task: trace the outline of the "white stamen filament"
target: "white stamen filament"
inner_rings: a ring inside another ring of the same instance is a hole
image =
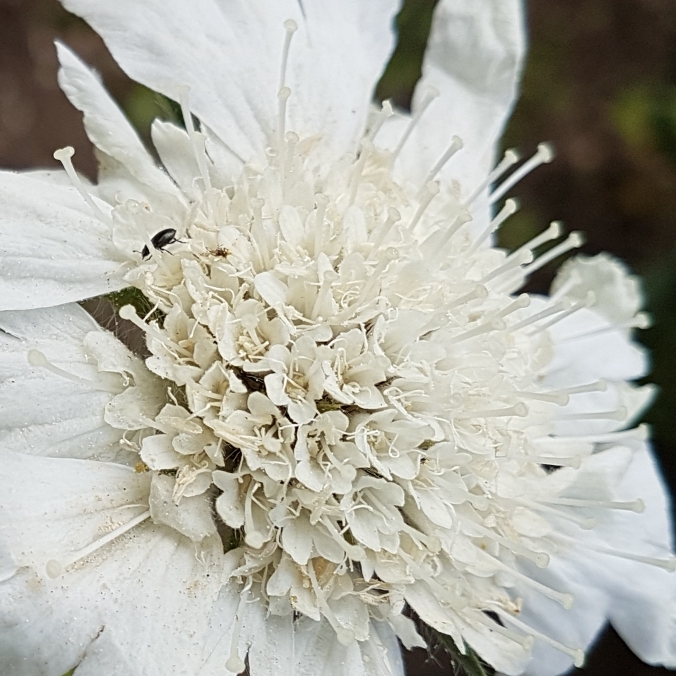
[[[393,114],[393,108],[391,102],[388,100],[384,100],[382,104],[381,110],[378,115],[374,124],[367,137],[372,142],[374,141],[378,133],[384,124]]]
[[[246,664],[239,654],[239,638],[244,616],[244,608],[246,603],[245,594],[249,592],[243,592],[241,596],[235,616],[234,626],[231,638],[230,649],[230,655],[224,666],[229,671],[235,674],[239,674],[246,669]]]
[[[395,162],[409,137],[429,106],[439,95],[439,91],[433,87],[429,87],[425,93],[416,112],[413,116],[399,142],[392,154],[391,161],[392,165]]]
[[[520,155],[515,149],[510,149],[505,152],[503,158],[493,171],[488,174],[488,175],[470,195],[465,202],[465,206],[471,205],[482,192],[490,185],[499,178],[510,168],[520,160]]]
[[[584,244],[585,239],[581,232],[572,232],[566,240],[555,246],[539,257],[535,259],[533,263],[524,268],[523,273],[527,276],[546,265],[546,264],[573,249],[578,248]]]
[[[508,331],[512,332],[517,331],[537,322],[550,316],[568,310],[571,306],[569,299],[564,299],[550,307],[546,308],[535,314],[509,327]]]
[[[511,174],[505,181],[490,194],[489,199],[490,204],[494,203],[498,200],[511,188],[536,168],[542,164],[549,163],[554,159],[554,153],[553,148],[548,144],[542,143],[538,145],[536,153],[518,169]]]
[[[501,225],[519,209],[519,204],[517,200],[513,199],[508,199],[501,210],[482,232],[477,238],[468,252],[470,255],[476,252],[483,243],[495,232],[499,229]]]
[[[453,136],[449,147],[429,172],[424,184],[426,184],[434,180],[439,173],[446,164],[458,151],[462,149],[464,145],[462,139],[457,136]]]
[[[90,208],[95,216],[99,218],[104,222],[108,224],[113,223],[110,214],[105,213],[88,192],[83,182],[77,174],[72,163],[72,158],[75,152],[73,146],[67,146],[54,152],[53,157],[62,164],[72,184],[77,190]]]
[[[438,184],[434,182],[430,182],[424,186],[423,190],[421,191],[419,205],[411,221],[408,226],[408,231],[412,232],[422,217],[427,208],[435,197],[439,194],[440,188]]]
[[[32,366],[43,369],[77,384],[92,390],[107,392],[114,395],[120,394],[125,388],[121,382],[119,386],[105,385],[103,381],[99,382],[94,381],[78,376],[58,367],[50,362],[44,353],[35,349],[30,349],[27,353],[27,360]]]
[[[89,556],[96,551],[132,529],[150,517],[150,511],[145,511],[125,524],[107,534],[80,550],[70,555],[67,559],[59,561],[53,559],[47,562],[45,567],[45,571],[50,578],[55,578],[60,576],[67,568],[80,560]]]
[[[500,618],[512,624],[524,632],[550,645],[556,649],[572,658],[575,667],[579,668],[583,666],[585,655],[582,649],[574,649],[567,646],[536,630],[507,612],[495,603],[491,605],[492,610],[498,614]]]
[[[130,321],[146,333],[184,357],[192,357],[192,353],[169,339],[167,335],[151,324],[146,323],[138,316],[135,308],[131,305],[124,305],[118,312],[119,316],[123,319]]]

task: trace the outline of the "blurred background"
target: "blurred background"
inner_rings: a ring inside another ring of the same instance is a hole
[[[529,156],[540,141],[552,141],[557,150],[557,160],[533,173],[512,192],[521,199],[522,209],[501,231],[502,243],[512,249],[541,231],[552,220],[563,220],[569,229],[587,232],[586,254],[609,251],[625,260],[643,279],[654,326],[638,336],[652,351],[654,368],[650,380],[660,385],[661,395],[645,418],[653,425],[653,440],[670,486],[676,487],[676,367],[672,351],[676,352],[676,8],[675,0],[530,0],[528,12],[530,50],[520,99],[504,139],[505,147],[516,147]],[[94,179],[96,168],[92,152],[81,126],[80,114],[70,106],[57,85],[53,39],[61,39],[103,75],[108,88],[143,134],[154,117],[163,114],[153,93],[128,80],[109,56],[102,42],[84,23],[64,12],[56,0],[0,0],[0,167],[16,169],[56,166],[52,151],[69,144],[76,148],[75,167]],[[401,42],[378,88],[378,95],[406,107],[417,79],[435,0],[407,0],[399,19]],[[585,668],[586,673],[620,676],[668,673],[642,665],[609,629],[599,641]],[[411,657],[408,672],[412,676],[439,676],[453,673],[444,654],[428,656],[421,652]],[[556,266],[550,264],[532,283],[532,290],[546,291]]]

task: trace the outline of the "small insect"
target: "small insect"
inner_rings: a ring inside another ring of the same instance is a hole
[[[173,243],[180,242],[176,237],[176,230],[172,228],[167,228],[155,234],[151,239],[152,246],[159,251],[164,251],[167,246]],[[147,245],[145,245],[140,253],[141,253],[143,259],[150,258],[150,253],[149,249]]]

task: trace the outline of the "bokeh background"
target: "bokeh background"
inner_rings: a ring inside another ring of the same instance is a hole
[[[530,0],[528,11],[530,50],[520,99],[504,139],[505,147],[517,147],[528,156],[542,140],[554,142],[558,160],[532,174],[512,191],[521,199],[522,209],[501,232],[502,242],[510,248],[525,242],[555,219],[587,234],[586,254],[606,250],[620,257],[642,275],[654,326],[639,337],[652,350],[654,367],[651,380],[660,386],[661,395],[647,416],[668,483],[676,487],[676,253],[676,1],[672,0]],[[54,39],[63,40],[102,74],[108,87],[143,134],[153,118],[163,111],[152,93],[126,79],[109,55],[100,39],[81,21],[67,14],[55,0],[0,0],[0,166],[15,169],[56,166],[52,152],[68,144],[76,148],[75,165],[93,179],[96,168],[91,148],[81,128],[80,114],[72,108],[57,87]],[[435,0],[407,0],[399,19],[401,42],[378,89],[378,95],[406,107],[419,72]],[[668,673],[642,665],[609,629],[599,641],[585,668],[585,673],[621,676]],[[420,652],[409,659],[410,676],[439,676],[453,673],[443,654],[430,656]],[[556,266],[550,265],[532,281],[532,290],[546,291]]]

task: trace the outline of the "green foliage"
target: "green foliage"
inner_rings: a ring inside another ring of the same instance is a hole
[[[461,673],[467,676],[494,676],[495,672],[492,668],[485,664],[469,646],[466,646],[466,653],[462,654],[451,637],[436,631],[428,627],[425,632],[425,637],[431,654],[435,655],[441,650],[450,657],[451,664],[456,674]]]

